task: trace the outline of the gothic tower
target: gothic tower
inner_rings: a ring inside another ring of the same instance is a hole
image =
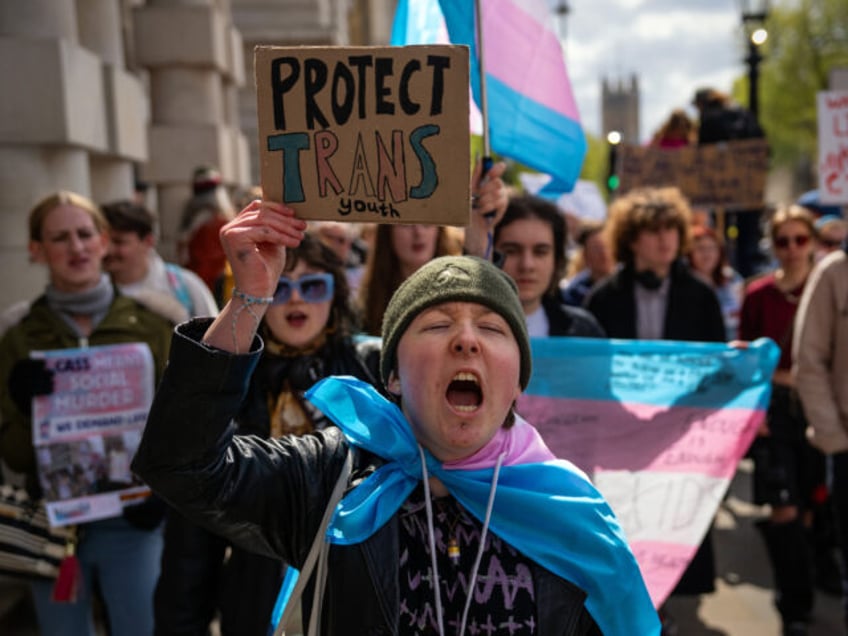
[[[602,79],[602,132],[604,139],[610,131],[618,131],[621,135],[621,141],[625,143],[638,144],[640,135],[640,100],[638,80],[635,74],[631,74],[629,81],[622,79],[612,81],[606,78]]]

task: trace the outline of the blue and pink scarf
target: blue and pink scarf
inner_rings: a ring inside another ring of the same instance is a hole
[[[480,521],[484,518],[495,459],[504,451],[507,456],[501,468],[491,520],[492,531],[532,560],[587,592],[586,608],[606,636],[658,635],[660,626],[638,566],[612,510],[585,475],[570,462],[554,458],[535,429],[519,417],[514,427],[500,430],[489,443],[471,457],[443,464],[425,450],[428,471],[445,485],[451,494]],[[388,461],[343,498],[327,532],[328,542],[343,545],[358,544],[372,535],[392,517],[423,477],[417,441],[401,410],[378,393],[371,385],[351,377],[335,377],[320,380],[305,396],[342,429],[350,445],[368,450]]]

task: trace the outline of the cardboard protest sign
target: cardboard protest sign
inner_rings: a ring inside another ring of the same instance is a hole
[[[256,47],[254,59],[258,109],[261,184],[265,198],[286,203],[303,219],[389,223],[424,223],[467,226],[470,210],[469,112],[468,99],[468,48],[460,46],[430,45],[398,47]]]
[[[677,186],[693,205],[743,209],[763,207],[765,184],[768,171],[768,143],[762,139],[748,139],[670,149],[623,144],[619,147],[617,168],[620,179],[620,192],[624,193],[636,187],[651,186]]]
[[[827,204],[848,204],[848,91],[819,92],[817,98],[819,164],[818,168],[819,180],[819,197],[821,202]]]
[[[31,357],[45,359],[46,368],[53,371],[54,392],[33,398],[32,432],[40,483],[45,496],[48,516],[51,526],[60,526],[121,515],[124,506],[148,495],[150,491],[131,472],[130,463],[139,444],[154,393],[154,365],[149,346],[141,343],[34,352]]]
[[[779,356],[779,348],[769,339],[756,340],[747,351],[716,343],[565,338],[532,339],[533,374],[529,385],[518,401],[516,410],[539,430],[550,449],[559,457],[569,460],[585,471],[613,508],[638,562],[655,607],[659,607],[674,588],[703,539],[741,459],[763,422],[770,393],[770,380]]]

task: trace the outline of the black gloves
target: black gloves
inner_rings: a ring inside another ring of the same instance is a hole
[[[123,508],[123,516],[130,524],[139,529],[146,530],[151,530],[156,528],[164,519],[167,507],[164,501],[154,494],[151,494],[139,503],[128,505]]]
[[[31,416],[32,406],[32,397],[51,394],[54,389],[54,372],[46,368],[45,360],[25,358],[19,361],[12,367],[8,381],[8,388],[12,399],[18,408],[27,416]]]

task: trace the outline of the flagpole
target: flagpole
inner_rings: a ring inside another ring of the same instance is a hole
[[[481,0],[475,0],[475,13],[478,55],[480,88],[480,105],[482,120],[483,146],[483,173],[485,176],[492,163],[489,133],[488,110],[484,56],[484,50],[482,18],[482,4]]]
[[[481,177],[480,186],[487,181],[489,171],[493,165],[493,159],[491,155],[489,128],[485,65],[484,58],[482,0],[475,0],[475,13],[477,37],[478,59],[480,86],[480,106],[482,122],[483,142],[483,151]],[[493,243],[493,223],[496,210],[482,212],[487,224],[487,245],[484,258],[488,261],[492,257]]]

